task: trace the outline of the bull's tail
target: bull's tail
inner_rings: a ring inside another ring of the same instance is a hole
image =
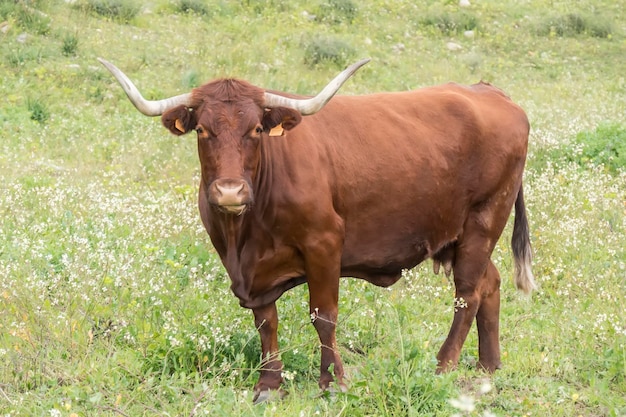
[[[515,264],[514,280],[516,287],[524,293],[529,294],[537,288],[531,268],[532,255],[531,248],[528,223],[523,195],[523,188],[521,184],[515,204],[515,216],[511,243]]]

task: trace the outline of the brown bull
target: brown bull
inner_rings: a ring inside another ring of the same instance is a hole
[[[232,281],[232,289],[243,307],[252,309],[262,344],[262,369],[255,390],[255,401],[266,400],[271,390],[280,390],[282,365],[278,353],[276,300],[289,288],[308,283],[311,319],[321,342],[320,388],[328,389],[333,381],[344,391],[344,372],[335,337],[340,276],[358,277],[384,288],[398,281],[403,270],[432,257],[436,273],[442,263],[447,274],[453,270],[457,305],[449,334],[437,356],[439,373],[455,366],[472,323],[476,318],[479,341],[479,366],[491,372],[500,366],[499,330],[500,276],[490,257],[515,204],[516,212],[512,240],[517,288],[529,293],[535,286],[530,267],[530,244],[522,188],[522,176],[526,158],[529,125],[525,112],[498,89],[484,83],[467,86],[449,84],[414,91],[331,98],[345,81],[368,60],[362,61],[345,70],[315,98],[305,99],[267,91],[236,79],[215,80],[186,94],[159,101],[146,101],[120,69],[101,59],[118,80],[135,106],[148,116],[162,115],[162,124],[177,136],[196,130],[201,171],[199,206],[201,219]]]

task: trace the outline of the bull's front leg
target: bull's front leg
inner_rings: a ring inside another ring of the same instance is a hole
[[[282,363],[279,356],[278,338],[277,334],[278,324],[278,316],[275,303],[271,303],[266,306],[252,309],[255,320],[255,325],[260,334],[262,350],[262,355],[260,375],[259,379],[254,389],[254,404],[269,400],[273,391],[277,392],[279,397],[286,395],[285,391],[281,390],[280,386],[282,382]]]
[[[343,381],[344,373],[343,364],[337,346],[335,333],[338,314],[338,304],[340,269],[340,241],[335,242],[331,239],[325,242],[320,242],[306,254],[306,270],[310,301],[310,313],[311,321],[317,331],[321,345],[321,360],[319,385],[322,390],[332,390],[331,383],[335,383],[337,388],[344,392],[348,389]]]

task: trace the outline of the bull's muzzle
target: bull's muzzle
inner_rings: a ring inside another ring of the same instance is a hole
[[[252,202],[252,193],[248,184],[245,180],[231,179],[219,179],[213,182],[209,190],[209,201],[221,211],[225,213],[239,215],[243,214]]]

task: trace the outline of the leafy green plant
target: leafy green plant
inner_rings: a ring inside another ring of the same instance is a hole
[[[584,169],[591,165],[604,167],[613,174],[626,169],[626,126],[619,123],[603,123],[591,131],[578,132],[570,144],[539,149],[533,155],[530,165],[536,169],[544,169],[549,164],[560,166],[567,163],[574,163]]]
[[[583,166],[589,163],[597,165],[603,165],[612,172],[626,169],[626,125],[617,124],[602,124],[592,131],[581,132],[577,134],[574,143],[581,147],[581,152],[569,157],[572,160]]]
[[[39,123],[43,124],[49,119],[50,115],[47,105],[40,99],[33,98],[29,98],[27,102],[27,107],[31,114],[31,119]]]
[[[68,33],[63,36],[62,42],[62,47],[61,49],[63,54],[67,56],[71,56],[76,55],[78,48],[78,41],[79,43],[78,35],[73,33]]]

